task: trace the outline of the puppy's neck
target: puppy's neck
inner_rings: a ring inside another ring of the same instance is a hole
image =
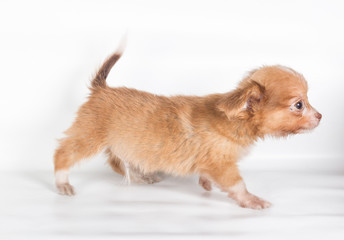
[[[211,117],[206,118],[205,116],[204,120],[208,121],[209,124],[216,133],[223,136],[227,138],[231,141],[238,144],[243,146],[247,146],[252,144],[260,138],[264,138],[264,134],[260,131],[261,127],[259,116],[252,115],[245,118],[236,117],[228,118],[226,114],[217,108],[217,103],[223,95],[221,94],[216,94],[206,98],[205,106],[207,106],[207,110],[210,116]]]

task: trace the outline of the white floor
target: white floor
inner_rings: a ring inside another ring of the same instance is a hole
[[[198,186],[196,177],[180,179],[169,177],[155,185],[137,185],[125,186],[119,176],[109,171],[91,173],[72,171],[71,180],[78,194],[72,198],[56,194],[53,183],[53,175],[49,172],[26,172],[20,173],[0,172],[0,239],[66,239],[233,239],[344,239],[344,173],[325,173],[281,172],[243,171],[242,174],[250,191],[272,202],[272,209],[259,211],[240,208],[218,190],[208,193]]]

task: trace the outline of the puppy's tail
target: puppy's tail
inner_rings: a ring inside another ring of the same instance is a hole
[[[119,48],[104,62],[96,74],[91,83],[92,89],[103,88],[107,88],[106,79],[110,71],[115,64],[119,59],[123,53],[125,47],[126,41],[126,40],[124,37],[121,41]]]

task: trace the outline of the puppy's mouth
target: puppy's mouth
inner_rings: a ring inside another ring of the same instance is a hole
[[[283,131],[278,132],[275,136],[280,137],[285,137],[289,135],[296,134],[300,134],[307,133],[313,130],[317,125],[315,126],[307,127],[301,126],[295,129]]]
[[[303,127],[303,126],[298,128],[296,131],[296,133],[306,133],[311,131],[319,125],[319,122],[315,123],[317,124],[312,124],[308,127]]]
[[[296,134],[300,134],[309,132],[313,130],[314,128],[315,127],[311,128],[306,128],[302,127],[295,131]]]
[[[307,123],[302,125],[301,127],[300,125],[298,129],[297,127],[296,133],[304,133],[309,132],[317,127],[320,123],[320,119],[318,119],[312,118],[314,119],[310,119]]]

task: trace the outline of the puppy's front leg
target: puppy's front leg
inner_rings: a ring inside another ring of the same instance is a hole
[[[223,191],[229,193],[229,197],[236,201],[238,205],[245,208],[262,209],[270,207],[271,203],[256,196],[248,192],[246,186],[239,173],[237,166],[234,164],[226,164],[226,166],[223,165],[221,166],[211,168],[211,170],[206,173],[221,189]]]
[[[234,185],[228,188],[229,197],[230,197],[234,200],[242,207],[247,208],[258,209],[262,209],[267,208],[271,206],[271,203],[248,192],[246,188],[246,186],[243,180],[241,180]]]
[[[211,181],[206,178],[207,177],[201,176],[200,175],[199,182],[199,183],[205,190],[210,191],[212,190],[212,186]]]

